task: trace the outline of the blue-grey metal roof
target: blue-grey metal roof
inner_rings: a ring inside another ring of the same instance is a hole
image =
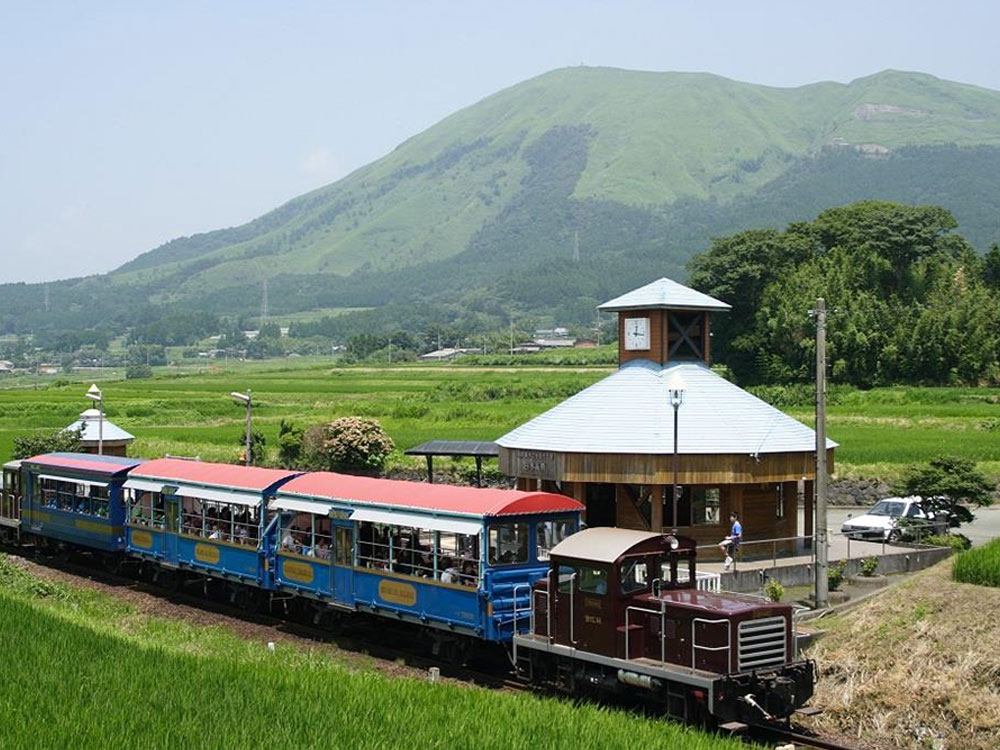
[[[698,310],[729,310],[731,305],[664,277],[644,286],[626,293],[600,305],[598,309],[606,311],[659,308]]]
[[[673,453],[673,410],[668,397],[668,382],[679,376],[684,382],[684,397],[678,413],[678,453],[683,454],[747,454],[815,451],[815,434],[813,430],[718,375],[702,363],[676,363],[663,366],[642,359],[627,363],[614,373],[498,439],[496,443],[504,448],[575,453],[668,454]],[[828,439],[827,447],[836,447],[836,443]]]
[[[100,412],[96,409],[89,409],[81,413],[79,419],[67,427],[64,431],[75,431],[82,427],[82,441],[88,443],[98,443],[99,437],[105,442],[128,441],[134,440],[134,435],[117,426],[105,416],[103,420],[103,427],[100,423]]]

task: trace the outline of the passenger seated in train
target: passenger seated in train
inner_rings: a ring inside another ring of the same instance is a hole
[[[443,567],[440,576],[441,583],[459,583],[459,579],[460,575],[459,570],[455,565],[453,561],[450,557],[442,557],[439,564]]]

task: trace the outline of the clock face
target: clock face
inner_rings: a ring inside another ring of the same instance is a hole
[[[624,343],[625,349],[630,351],[635,350],[648,350],[650,347],[650,319],[645,317],[643,318],[629,318],[625,320]]]

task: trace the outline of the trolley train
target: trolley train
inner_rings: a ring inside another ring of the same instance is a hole
[[[518,678],[576,694],[601,693],[636,696],[667,714],[708,723],[756,723],[786,719],[812,697],[814,664],[798,658],[791,607],[751,597],[699,590],[692,539],[614,528],[579,529],[583,505],[557,493],[458,487],[317,472],[301,472],[167,458],[147,460],[55,452],[5,464],[0,499],[0,536],[5,542],[52,550],[77,549],[100,555],[107,565],[135,564],[151,576],[180,583],[195,580],[221,585],[232,601],[250,606],[293,601],[312,610],[316,619],[363,614],[421,625],[437,653],[463,657],[479,642],[506,646]]]

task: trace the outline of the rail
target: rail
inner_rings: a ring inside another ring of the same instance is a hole
[[[778,552],[777,547],[779,543],[800,542],[811,542],[814,550],[815,547],[814,536],[792,536],[749,541],[743,540],[738,546],[738,551],[748,547],[759,546],[769,544],[771,545],[772,568],[777,566]],[[705,544],[696,546],[696,550],[719,549],[719,544]],[[734,555],[733,562],[733,570],[736,571],[738,564],[738,559]]]

